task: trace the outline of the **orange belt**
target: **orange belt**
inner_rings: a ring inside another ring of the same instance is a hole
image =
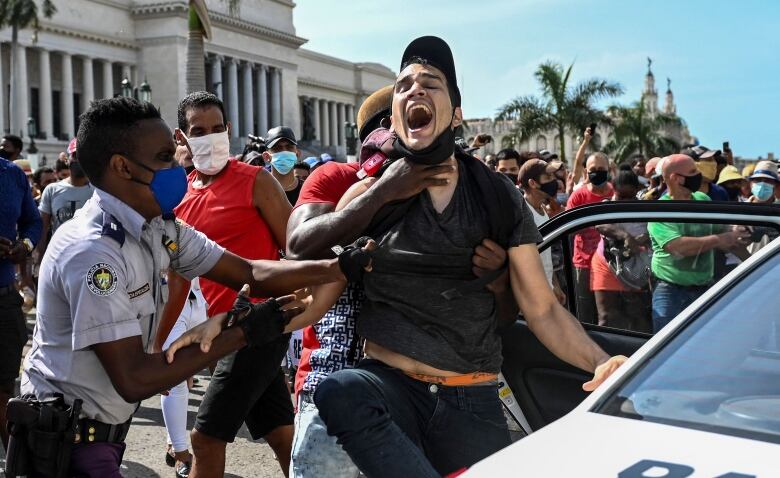
[[[428,383],[432,383],[445,386],[465,386],[476,385],[491,382],[497,382],[498,378],[498,374],[494,373],[477,372],[473,373],[445,377],[421,374],[403,371],[405,374],[413,379]]]

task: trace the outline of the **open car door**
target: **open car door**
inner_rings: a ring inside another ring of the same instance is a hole
[[[751,243],[746,249],[755,249],[780,233],[780,206],[698,201],[624,201],[593,204],[566,211],[539,227],[544,240],[538,245],[541,253],[551,248],[559,258],[553,262],[561,265],[556,272],[560,286],[567,298],[566,307],[582,324],[589,336],[610,355],[630,355],[642,346],[651,336],[651,284],[641,290],[616,294],[634,294],[631,299],[641,299],[629,309],[640,316],[636,326],[626,327],[610,327],[608,322],[598,325],[600,319],[607,316],[597,306],[595,312],[587,304],[575,299],[578,292],[588,291],[589,284],[576,283],[582,279],[573,266],[574,244],[577,235],[599,233],[603,225],[632,225],[648,223],[703,224],[715,225],[715,230],[726,230],[732,227],[746,227],[751,233]],[[508,412],[517,424],[515,438],[521,437],[548,424],[573,410],[588,394],[582,390],[582,384],[593,376],[558,359],[535,337],[522,317],[502,335],[504,359],[499,393]],[[715,257],[715,272],[712,283],[738,265],[740,259],[729,253],[719,251]],[[591,289],[600,287],[590,279]]]

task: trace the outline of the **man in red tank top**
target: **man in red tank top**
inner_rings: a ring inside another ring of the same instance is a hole
[[[187,148],[195,167],[189,176],[188,191],[175,212],[180,219],[196,228],[229,251],[248,259],[279,259],[279,249],[285,247],[286,224],[292,209],[279,183],[265,170],[229,158],[229,125],[225,120],[223,104],[219,98],[207,92],[196,92],[185,97],[179,104],[176,137],[179,147]],[[293,409],[288,389],[280,365],[288,346],[289,334],[280,340],[265,347],[247,347],[220,360],[199,409],[191,439],[195,458],[190,477],[223,477],[226,444],[233,441],[242,423],[246,423],[253,439],[264,438],[273,449],[285,474],[289,467],[293,430]],[[208,304],[208,316],[229,312],[237,292],[202,278],[201,287]]]

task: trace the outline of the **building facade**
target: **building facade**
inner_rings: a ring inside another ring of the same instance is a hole
[[[484,133],[493,135],[493,142],[488,144],[484,149],[484,154],[494,154],[498,152],[512,135],[515,125],[514,121],[497,121],[491,118],[466,119],[465,132],[469,139],[477,134]],[[671,86],[671,82],[667,79],[667,88],[663,109],[659,109],[658,102],[658,95],[655,85],[655,78],[649,66],[645,78],[641,101],[643,101],[647,112],[651,115],[655,115],[660,112],[671,115],[677,115],[677,110]],[[537,134],[536,137],[514,146],[518,151],[539,151],[544,149],[561,154],[560,137],[557,131],[552,130]],[[682,127],[668,130],[664,133],[682,145],[699,143],[691,134],[683,121]],[[568,131],[564,138],[566,158],[574,158],[581,139],[580,133],[572,134]],[[592,143],[596,148],[600,148],[610,140],[611,128],[605,125],[599,125]]]
[[[19,45],[14,64],[19,87],[11,88],[11,31],[7,28],[0,32],[0,122],[0,130],[23,136],[28,145],[27,120],[32,117],[38,127],[35,141],[40,156],[45,155],[50,164],[78,129],[78,117],[94,99],[112,97],[122,93],[122,81],[127,79],[135,89],[146,80],[152,89],[152,102],[157,105],[171,128],[175,127],[177,103],[184,97],[188,28],[188,1],[182,0],[54,0],[58,12],[50,19],[42,19],[39,32],[19,31]],[[205,44],[206,86],[225,101],[227,117],[232,124],[232,150],[239,151],[249,134],[262,135],[271,127],[283,124],[292,127],[310,153],[327,152],[339,158],[346,156],[346,122],[352,123],[362,101],[375,90],[393,82],[395,75],[389,68],[373,63],[355,63],[300,48],[307,40],[296,35],[293,19],[295,4],[289,0],[242,0],[238,14],[231,15],[224,1],[207,0],[213,35]]]

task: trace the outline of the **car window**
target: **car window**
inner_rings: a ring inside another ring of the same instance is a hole
[[[772,227],[755,224],[734,225],[696,222],[692,221],[656,222],[627,222],[598,224],[577,230],[557,243],[560,258],[556,262],[558,283],[566,294],[566,303],[581,322],[641,333],[655,333],[667,324],[681,311],[738,265],[778,236],[778,231]],[[555,258],[556,242],[552,249]]]
[[[780,322],[780,296],[777,292],[777,285],[780,281],[780,255],[776,254],[729,288],[643,366],[637,374],[610,396],[597,411],[601,413],[734,435],[780,443]]]

